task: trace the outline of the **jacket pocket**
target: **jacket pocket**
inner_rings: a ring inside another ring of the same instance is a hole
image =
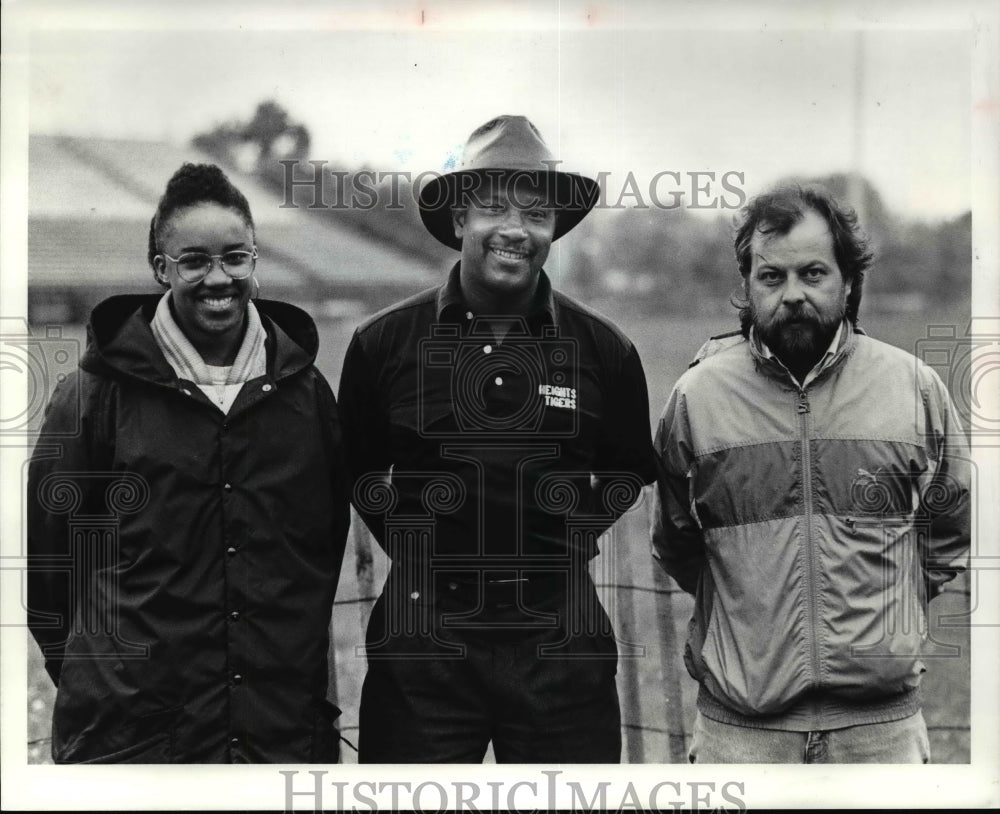
[[[858,699],[897,694],[917,687],[923,667],[920,658],[922,641],[927,631],[918,532],[909,517],[873,516],[831,517],[828,521],[830,528],[822,539],[824,546],[823,572],[832,575],[824,590],[824,664],[827,687],[841,695]]]
[[[68,748],[62,747],[59,755],[53,754],[54,762],[61,764],[111,764],[124,763],[147,764],[172,763],[176,761],[176,742],[177,720],[183,707],[179,706],[160,710],[119,723],[106,729],[75,740]]]
[[[714,581],[707,562],[699,574],[694,607],[687,629],[687,641],[684,654],[684,659],[689,675],[697,681],[701,682],[707,674],[707,669],[703,654],[703,650],[711,629],[716,622]]]
[[[81,764],[150,764],[171,763],[173,755],[173,737],[171,732],[162,732],[151,737],[111,753],[87,760],[77,762]]]

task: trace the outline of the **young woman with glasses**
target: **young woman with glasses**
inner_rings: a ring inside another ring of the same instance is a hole
[[[318,333],[308,314],[289,304],[252,299],[258,257],[254,224],[247,201],[217,166],[185,164],[170,180],[150,225],[148,260],[163,294],[113,296],[93,310],[80,371],[65,378],[53,394],[31,464],[28,483],[29,623],[57,689],[51,746],[56,763],[96,762],[337,762],[336,708],[326,700],[328,627],[350,519],[336,405],[328,384],[314,366]]]

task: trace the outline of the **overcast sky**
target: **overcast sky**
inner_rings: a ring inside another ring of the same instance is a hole
[[[93,15],[72,7],[37,23],[30,37],[29,126],[31,131],[184,141],[222,121],[248,118],[259,100],[275,99],[308,128],[313,138],[312,157],[346,165],[414,172],[443,169],[475,127],[500,112],[527,114],[571,168],[612,173],[609,187],[616,191],[631,171],[644,192],[656,172],[742,171],[749,194],[782,176],[862,169],[896,212],[923,218],[951,217],[969,208],[971,77],[971,35],[963,30],[927,30],[918,16],[855,33],[863,18],[826,4],[811,3],[812,14],[792,13],[783,4],[709,4],[705,13],[678,4],[541,2],[466,6],[454,4],[377,4],[365,13],[348,4],[293,4],[287,12],[262,12],[242,3],[174,4],[169,15],[153,3]]]

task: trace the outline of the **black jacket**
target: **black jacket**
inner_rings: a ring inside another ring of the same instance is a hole
[[[326,701],[328,626],[345,545],[349,515],[336,404],[328,385],[313,365],[318,342],[314,322],[298,308],[277,302],[256,302],[267,334],[267,375],[247,382],[226,416],[193,383],[178,379],[156,344],[149,326],[158,297],[114,296],[94,309],[80,371],[67,377],[54,392],[30,466],[28,491],[29,623],[58,689],[53,719],[53,757],[58,762],[325,762],[337,760],[336,709]]]
[[[349,468],[356,481],[354,505],[392,559],[447,561],[447,568],[478,570],[487,558],[494,568],[582,567],[597,554],[598,536],[634,503],[644,485],[655,480],[646,381],[637,350],[615,324],[555,289],[542,271],[534,308],[526,318],[508,318],[508,332],[496,340],[491,318],[475,316],[462,299],[458,263],[442,286],[422,292],[373,316],[357,329],[346,352],[339,397]],[[429,519],[433,540],[410,534]],[[387,524],[401,533],[397,544],[388,540]]]

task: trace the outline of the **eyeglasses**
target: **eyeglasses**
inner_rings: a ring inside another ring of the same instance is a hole
[[[191,252],[182,254],[179,258],[174,258],[164,252],[162,256],[176,264],[178,273],[182,280],[189,283],[199,282],[210,273],[215,260],[219,260],[221,268],[231,279],[240,280],[250,277],[255,267],[255,263],[259,255],[255,246],[252,251],[239,250],[227,252],[219,255],[213,255],[203,252]]]

